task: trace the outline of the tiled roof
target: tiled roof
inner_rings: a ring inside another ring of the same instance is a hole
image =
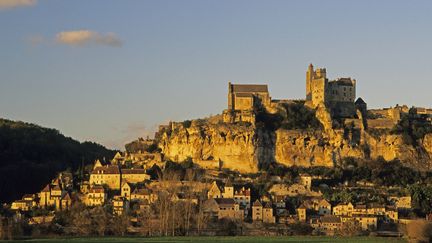
[[[121,170],[122,174],[146,174],[146,171],[143,169],[123,169]]]
[[[326,215],[322,217],[321,216],[320,221],[323,223],[340,223],[341,221],[340,217],[332,215]]]
[[[233,206],[235,203],[234,199],[230,198],[215,198],[217,199],[214,199],[217,203],[219,206]]]
[[[253,96],[253,94],[251,93],[238,93],[237,92],[236,97],[248,97],[252,98]]]
[[[258,200],[256,200],[253,204],[253,206],[258,206],[262,207],[262,205],[260,201]]]
[[[43,192],[50,192],[50,184],[47,184],[42,191]]]
[[[267,85],[249,84],[232,84],[232,88],[233,92],[239,93],[240,92],[246,93],[251,92],[268,92],[268,87]]]
[[[120,170],[119,170],[118,166],[112,165],[108,165],[106,166],[96,167],[92,172],[92,174],[120,174]]]

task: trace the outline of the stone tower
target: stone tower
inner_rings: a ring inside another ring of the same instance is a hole
[[[306,73],[306,101],[310,101],[313,107],[319,106],[318,105],[318,104],[326,101],[326,93],[327,83],[328,81],[326,75],[326,69],[324,68],[317,68],[315,71],[312,64],[310,64]]]

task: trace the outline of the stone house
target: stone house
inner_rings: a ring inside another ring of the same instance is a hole
[[[143,182],[146,180],[150,180],[150,175],[146,174],[146,171],[143,169],[121,169],[121,180],[122,182],[137,183]]]
[[[252,219],[254,222],[257,221],[262,221],[263,219],[263,206],[259,200],[257,200],[253,203],[252,208]]]
[[[363,230],[373,230],[377,229],[378,219],[378,217],[374,215],[353,215],[352,218],[353,219],[357,222],[358,222],[362,229]]]
[[[222,191],[217,184],[216,180],[215,182],[214,180],[213,182],[210,187],[210,188],[207,193],[207,197],[208,199],[215,198],[222,198]]]
[[[113,214],[116,215],[121,215],[129,210],[129,200],[124,197],[120,196],[114,196],[112,200],[113,206]]]
[[[354,210],[354,207],[352,203],[347,203],[349,204],[339,204],[334,207],[333,208],[333,214],[337,216],[351,216]]]
[[[234,220],[243,220],[244,216],[244,211],[240,210],[240,206],[231,198],[218,198],[214,199],[211,199],[215,201],[218,207],[218,219],[226,218]]]
[[[90,188],[90,189],[84,200],[84,204],[88,206],[102,206],[105,202],[107,199],[107,194],[104,188],[100,185],[95,185]]]
[[[269,223],[273,224],[276,223],[276,217],[274,216],[273,209],[272,205],[270,203],[266,203],[263,208],[262,213],[263,217],[262,218],[263,223]]]
[[[297,212],[298,220],[301,222],[306,222],[307,216],[307,209],[305,205],[303,204],[302,204],[297,208]]]
[[[120,189],[121,183],[121,176],[119,167],[116,165],[114,165],[98,166],[96,164],[93,170],[90,175],[90,178],[89,183],[92,185],[106,185],[111,189],[117,190]]]
[[[319,215],[330,215],[332,211],[331,209],[331,205],[327,200],[323,199],[318,203],[317,208],[317,210]]]

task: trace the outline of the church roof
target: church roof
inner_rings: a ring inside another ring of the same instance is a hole
[[[268,87],[267,85],[253,84],[232,84],[232,88],[233,92],[239,93],[258,92],[268,92]]]
[[[355,104],[366,104],[366,103],[360,96],[355,102]]]
[[[236,97],[243,97],[248,98],[248,97],[252,98],[253,96],[253,94],[251,93],[238,93],[237,92]]]

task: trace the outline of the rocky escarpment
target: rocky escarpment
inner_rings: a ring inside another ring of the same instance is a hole
[[[362,159],[376,159],[381,157],[388,161],[398,159],[407,164],[420,169],[428,169],[430,165],[430,158],[432,154],[432,134],[428,134],[415,146],[404,143],[402,136],[387,132],[373,135],[362,129],[354,130],[341,129],[297,130],[278,129],[274,131],[243,124],[208,123],[204,121],[200,121],[185,125],[181,123],[172,123],[169,128],[159,132],[160,134],[158,145],[165,157],[171,160],[180,162],[186,160],[189,156],[196,163],[213,162],[215,166],[219,166],[242,172],[257,172],[262,166],[272,163],[276,163],[288,166],[301,166],[305,167],[318,166],[332,167],[342,162],[344,158],[350,157]]]
[[[259,165],[267,146],[260,145],[260,141],[267,141],[271,140],[266,135],[256,131],[252,126],[240,126],[229,124],[197,124],[193,123],[189,128],[180,123],[172,123],[170,127],[160,134],[159,147],[166,158],[175,161],[183,161],[190,157],[194,162],[211,161],[219,163],[223,167],[246,172],[257,171]]]

